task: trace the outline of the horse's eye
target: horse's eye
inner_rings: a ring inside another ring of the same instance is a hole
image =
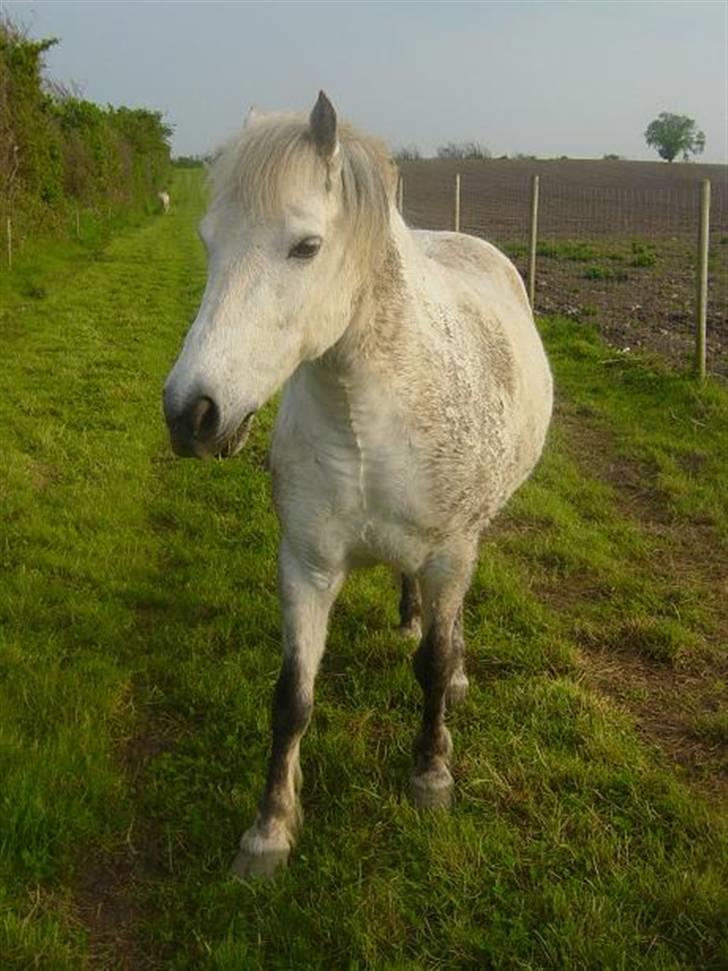
[[[312,236],[301,240],[290,249],[288,256],[295,259],[302,260],[310,260],[318,253],[322,244],[322,237]]]

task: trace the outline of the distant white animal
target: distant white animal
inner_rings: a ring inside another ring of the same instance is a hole
[[[170,208],[170,196],[166,190],[163,190],[158,193],[158,200],[162,209],[163,213],[168,213]]]
[[[181,456],[233,456],[244,444],[255,412],[285,383],[271,450],[274,501],[281,525],[279,576],[283,631],[283,664],[274,694],[272,754],[256,821],[244,835],[232,872],[242,876],[268,875],[288,859],[300,821],[299,745],[312,713],[314,681],[324,651],[329,614],[348,572],[356,566],[387,562],[404,574],[400,615],[403,629],[412,633],[422,632],[413,667],[424,694],[422,725],[416,742],[412,794],[418,806],[447,805],[453,785],[445,705],[464,696],[468,685],[463,661],[462,602],[471,580],[480,534],[534,467],[542,450],[552,408],[551,374],[519,274],[506,257],[487,242],[456,233],[410,231],[396,210],[396,170],[382,144],[338,123],[334,108],[322,92],[309,119],[289,115],[257,116],[223,152],[212,168],[213,200],[199,228],[209,254],[208,284],[200,308],[164,388],[164,408],[174,450]]]

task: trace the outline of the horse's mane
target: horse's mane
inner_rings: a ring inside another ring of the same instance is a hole
[[[281,205],[284,198],[291,199],[291,189],[319,184],[327,177],[327,169],[312,140],[308,119],[297,115],[278,114],[263,116],[225,146],[211,165],[210,175],[214,196],[218,198],[233,198],[240,204],[264,215],[274,213]],[[339,166],[345,208],[357,244],[376,251],[384,242],[389,219],[389,206],[395,192],[396,170],[386,146],[379,140],[358,132],[346,123],[338,123],[339,152],[328,168],[333,172]]]

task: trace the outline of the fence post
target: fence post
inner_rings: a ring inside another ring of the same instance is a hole
[[[534,309],[535,295],[535,281],[536,255],[538,227],[539,183],[539,175],[534,175],[532,180],[531,199],[528,270],[528,295],[532,310]]]
[[[400,215],[404,216],[403,206],[404,204],[404,179],[402,174],[400,173],[398,182],[397,191],[397,207]]]
[[[709,228],[710,216],[710,194],[711,184],[709,179],[703,179],[701,185],[700,214],[698,240],[697,279],[695,369],[698,377],[702,380],[706,375],[706,332],[708,285]]]
[[[459,172],[455,176],[454,216],[454,231],[459,234],[460,231],[461,196],[461,177]]]
[[[12,240],[12,225],[11,218],[9,215],[6,222],[7,240],[7,257],[8,269],[12,270],[13,253]]]

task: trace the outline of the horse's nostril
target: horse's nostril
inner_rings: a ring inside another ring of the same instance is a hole
[[[214,402],[208,397],[200,397],[192,407],[190,416],[192,433],[195,438],[202,441],[206,441],[214,437],[218,426],[218,409]]]

